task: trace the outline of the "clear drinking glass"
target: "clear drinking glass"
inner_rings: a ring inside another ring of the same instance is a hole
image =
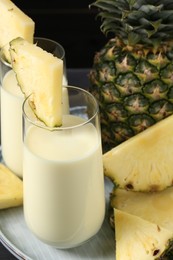
[[[3,53],[3,47],[0,52],[0,70],[1,92],[1,134],[2,156],[5,163],[14,173],[20,177],[23,175],[22,166],[23,143],[22,142],[22,105],[24,100],[24,96],[20,89],[20,87],[18,86],[14,71],[12,70],[11,65],[5,59]],[[57,42],[50,39],[39,37],[35,37],[34,42],[39,46],[49,52],[53,54],[59,58],[63,59],[64,65],[64,71],[63,84],[67,85],[66,67],[65,56],[65,51],[63,47]],[[66,95],[65,90],[63,90],[63,94]]]
[[[77,246],[88,240],[98,232],[103,222],[105,213],[104,178],[103,172],[99,114],[97,102],[91,94],[84,90],[76,87],[68,86],[67,89],[69,104],[69,114],[63,114],[63,123],[61,127],[49,128],[44,125],[35,117],[28,103],[29,98],[25,100],[23,107],[24,146],[23,163],[24,206],[24,217],[29,228],[38,239],[48,244],[58,248],[69,248]]]

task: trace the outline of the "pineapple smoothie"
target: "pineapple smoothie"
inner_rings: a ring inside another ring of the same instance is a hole
[[[50,131],[36,126],[32,126],[27,129],[25,138],[24,147],[24,214],[28,226],[35,235],[44,242],[53,246],[60,248],[70,248],[80,244],[86,241],[97,233],[101,226],[105,215],[104,182],[102,160],[102,154],[100,137],[92,123],[68,130]],[[63,126],[68,126],[80,124],[84,122],[81,118],[71,115],[66,115],[63,119]]]
[[[13,70],[9,70],[5,75],[2,82],[1,93],[1,135],[2,153],[3,159],[5,163],[14,173],[20,177],[24,176],[23,175],[22,165],[23,155],[22,157],[23,152],[22,129],[22,106],[24,99],[24,95],[19,87]],[[68,107],[68,98],[66,88],[63,88],[63,113],[68,113],[69,108]],[[13,130],[11,127],[13,124]]]
[[[22,149],[23,145],[22,140],[22,104],[24,100],[24,96],[19,87],[17,83],[15,75],[13,70],[9,70],[6,74],[2,81],[1,94],[1,135],[2,153],[3,159],[6,165],[15,173],[20,177],[22,177]]]

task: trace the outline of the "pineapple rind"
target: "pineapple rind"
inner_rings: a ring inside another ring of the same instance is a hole
[[[142,132],[117,146],[103,155],[103,163],[106,176],[113,180],[113,182],[121,188],[126,189],[137,191],[157,191],[162,190],[168,187],[173,185],[173,165],[172,161],[173,147],[173,115],[172,115],[154,125]]]
[[[89,74],[90,82],[90,91],[96,98],[99,104],[102,135],[103,151],[105,152],[117,145],[123,142],[161,120],[172,114],[173,114],[173,90],[172,79],[173,75],[172,71],[172,61],[173,53],[172,42],[166,42],[160,45],[156,50],[151,48],[151,46],[141,45],[130,46],[123,44],[121,40],[116,37],[109,40],[109,41],[95,56],[93,66]],[[125,102],[130,99],[130,102]]]
[[[142,1],[96,0],[89,6],[97,8],[97,17],[99,17],[101,22],[101,30],[108,38],[107,43],[95,54],[92,68],[89,74],[90,82],[90,90],[96,98],[99,104],[102,134],[103,151],[105,152],[117,145],[123,142],[173,113],[173,86],[172,82],[173,74],[172,64],[173,50],[172,46],[173,36],[173,4],[172,0],[162,1]],[[145,105],[142,101],[135,97],[136,92],[149,102]],[[125,100],[126,97],[131,99],[130,105],[126,107]],[[158,80],[154,88],[152,85],[153,80]],[[126,74],[131,74],[130,78],[126,80]],[[146,84],[148,84],[148,88],[146,93]],[[114,87],[115,91],[111,91]]]
[[[23,183],[21,179],[20,179],[4,165],[1,162],[0,165],[0,209],[3,209],[11,207],[21,206],[23,203]]]
[[[124,259],[129,260],[147,260],[158,259],[165,254],[170,246],[173,236],[172,231],[166,229],[156,224],[154,224],[134,215],[124,212],[120,210],[114,209],[115,223],[115,228],[116,250],[116,260],[120,260]]]
[[[17,80],[20,87],[26,98],[31,95],[30,99],[30,103],[33,110],[38,118],[42,121],[49,127],[54,127],[62,125],[62,107],[61,103],[62,93],[63,62],[60,58],[59,59],[36,45],[30,43],[19,37],[10,42],[10,52],[12,63],[13,70],[15,71]]]

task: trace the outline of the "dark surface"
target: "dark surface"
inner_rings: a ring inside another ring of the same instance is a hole
[[[35,23],[35,36],[45,37],[50,38],[59,42],[65,48],[66,56],[67,68],[86,68],[92,66],[94,54],[105,44],[107,40],[105,36],[100,30],[101,23],[100,19],[96,19],[97,8],[89,8],[89,5],[94,1],[90,0],[77,0],[73,1],[67,0],[60,1],[52,0],[41,2],[41,3],[34,0],[25,1],[21,0],[12,0],[16,5],[30,17],[32,18]]]
[[[67,75],[69,83],[69,85],[71,85],[81,87],[87,89],[89,86],[88,75],[89,69],[68,69],[67,71]],[[0,242],[0,260],[16,260],[16,259]]]
[[[0,259],[3,260],[16,260],[17,258],[13,256],[10,252],[6,250],[2,244],[0,242]]]

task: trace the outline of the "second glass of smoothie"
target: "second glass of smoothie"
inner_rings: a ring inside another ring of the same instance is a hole
[[[22,105],[24,100],[24,96],[18,84],[13,70],[12,69],[10,63],[6,62],[3,53],[3,47],[0,52],[0,71],[1,93],[1,134],[2,156],[5,164],[18,176],[22,178],[23,174],[22,166],[23,162],[23,154],[22,131]],[[63,47],[57,42],[50,39],[39,37],[35,37],[34,41],[38,46],[47,51],[51,53],[55,56],[63,60],[64,66],[63,85],[67,85],[66,69],[65,56],[65,51]],[[67,108],[63,107],[68,111],[68,106]],[[65,98],[66,93],[63,93]]]

